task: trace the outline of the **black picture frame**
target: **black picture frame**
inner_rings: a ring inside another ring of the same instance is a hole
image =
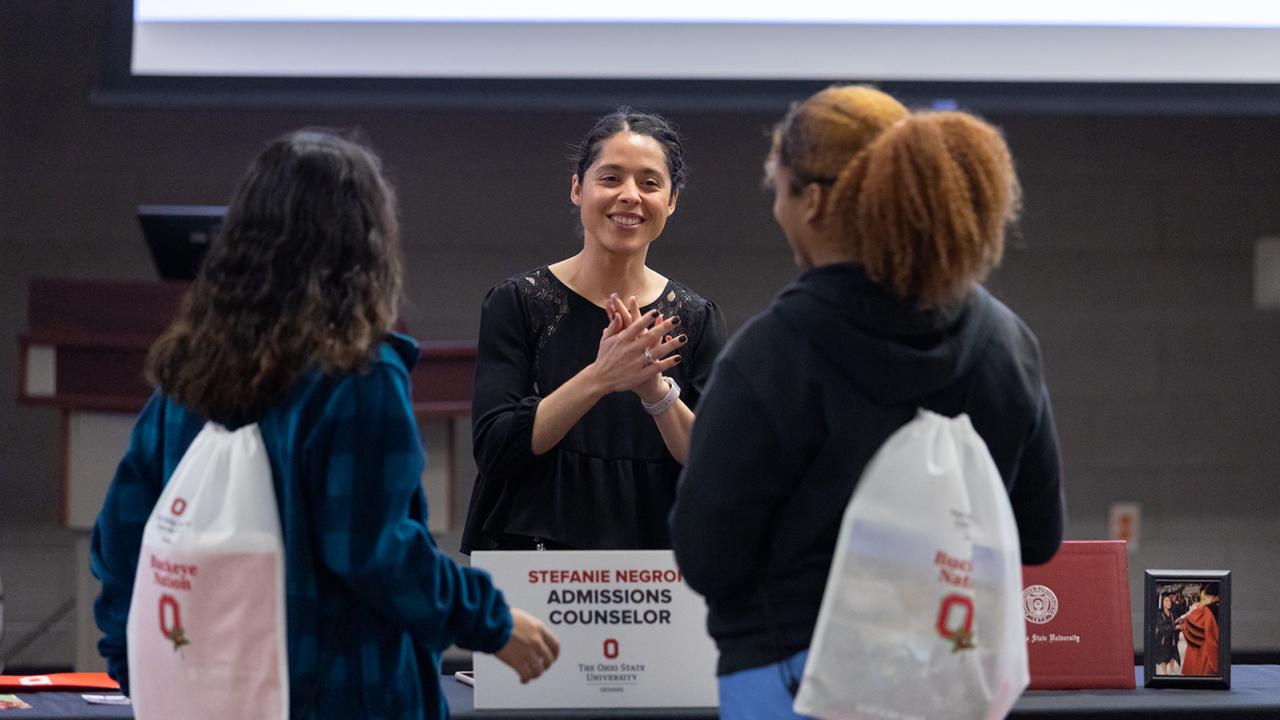
[[[1229,689],[1231,664],[1230,570],[1149,570],[1145,571],[1143,614],[1144,634],[1144,687]],[[1190,662],[1192,674],[1183,674]],[[1216,639],[1216,651],[1211,648]]]

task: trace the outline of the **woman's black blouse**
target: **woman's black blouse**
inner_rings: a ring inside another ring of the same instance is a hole
[[[544,266],[504,281],[491,289],[483,302],[473,402],[473,443],[478,472],[462,540],[463,552],[496,548],[509,536],[540,538],[552,546],[580,549],[650,549],[671,547],[667,520],[681,467],[668,451],[653,419],[643,411],[638,396],[630,391],[608,394],[580,419],[555,447],[539,457],[530,451],[534,416],[539,401],[595,360],[602,333],[609,321],[605,311],[564,285]],[[640,308],[681,317],[677,333],[687,333],[689,342],[677,352],[683,357],[667,374],[681,386],[681,400],[694,409],[725,338],[725,325],[718,307],[672,279],[655,302]]]

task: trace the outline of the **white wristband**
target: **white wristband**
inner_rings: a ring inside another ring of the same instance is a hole
[[[677,383],[672,378],[662,375],[662,379],[666,381],[669,388],[666,394],[660,399],[652,403],[647,402],[642,399],[642,406],[647,413],[653,416],[660,415],[669,409],[679,398],[681,390]]]

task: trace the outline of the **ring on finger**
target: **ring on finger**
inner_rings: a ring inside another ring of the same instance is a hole
[[[650,365],[654,363],[655,359],[650,349],[646,348],[644,351],[645,366]]]

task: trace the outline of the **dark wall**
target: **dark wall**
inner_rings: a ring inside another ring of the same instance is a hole
[[[1280,538],[1280,361],[1280,314],[1252,307],[1252,243],[1263,234],[1280,235],[1280,119],[1273,117],[1102,117],[1080,115],[991,118],[1005,128],[1026,188],[1026,212],[1006,261],[990,283],[995,292],[1024,316],[1042,339],[1063,442],[1073,537],[1105,537],[1109,503],[1136,499],[1144,504],[1143,544],[1131,558],[1134,567],[1229,567],[1237,572],[1236,603],[1237,645],[1280,645],[1271,602],[1280,592],[1274,549]],[[6,0],[0,10],[0,338],[9,348],[0,358],[0,469],[0,524],[55,522],[58,420],[52,410],[15,407],[16,335],[25,324],[27,281],[35,276],[153,277],[132,211],[138,203],[222,203],[261,143],[287,130],[309,124],[361,128],[381,152],[400,192],[407,245],[408,321],[419,336],[436,339],[472,338],[484,290],[501,277],[572,254],[578,247],[568,194],[567,146],[588,126],[583,114],[268,109],[160,110],[93,108],[86,100],[101,61],[102,2]],[[776,115],[682,113],[675,118],[687,133],[694,174],[675,217],[650,254],[652,265],[718,300],[735,328],[795,273],[758,182],[766,132]]]

